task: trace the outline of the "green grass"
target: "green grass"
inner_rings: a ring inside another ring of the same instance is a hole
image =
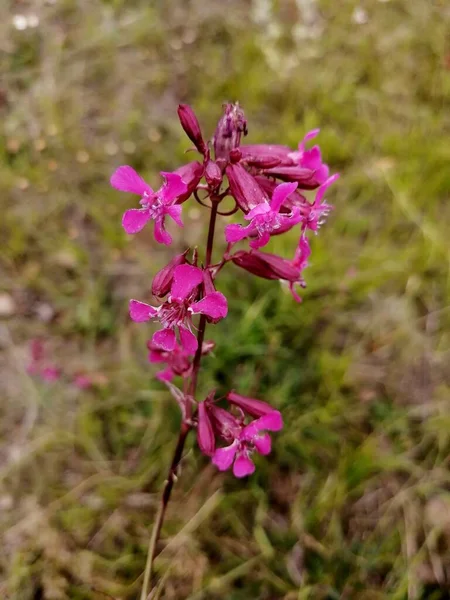
[[[215,386],[220,394],[231,387],[271,402],[283,412],[286,426],[275,438],[272,456],[257,461],[257,473],[246,482],[218,473],[190,444],[164,528],[157,566],[160,599],[360,600],[447,599],[450,579],[449,368],[450,303],[448,225],[450,218],[450,127],[449,12],[445,2],[422,0],[367,1],[367,23],[354,23],[355,2],[324,0],[317,3],[285,1],[166,2],[61,0],[50,3],[31,2],[1,8],[0,153],[2,284],[15,309],[1,323],[0,488],[0,596],[9,600],[97,600],[107,595],[124,600],[137,599],[144,569],[148,538],[179,424],[177,406],[154,379],[144,351],[149,329],[129,323],[127,299],[149,295],[152,275],[169,256],[145,232],[128,240],[119,221],[131,199],[110,189],[109,176],[118,164],[130,163],[157,184],[159,170],[171,170],[184,161],[188,143],[175,119],[177,102],[190,102],[198,112],[204,131],[212,133],[224,100],[239,100],[248,117],[251,141],[297,144],[307,130],[321,126],[320,143],[328,163],[342,176],[329,195],[336,209],[312,244],[313,254],[301,307],[277,283],[257,280],[230,266],[224,272],[219,288],[230,297],[230,316],[206,334],[217,341],[217,351],[203,362],[199,398]],[[62,382],[49,386],[29,379],[23,368],[28,340],[38,335],[46,337],[50,351],[70,374],[82,370],[102,374],[105,383],[83,393]],[[184,207],[186,227],[176,241],[179,250],[205,237],[205,224],[194,205]],[[38,14],[39,26],[18,31],[11,24],[14,13]],[[294,239],[288,235],[273,242],[274,251],[290,254]]]

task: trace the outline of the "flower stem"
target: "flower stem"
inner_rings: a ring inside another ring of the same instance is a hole
[[[167,477],[165,483],[157,516],[153,528],[149,544],[143,584],[140,600],[149,600],[148,589],[151,581],[157,542],[158,542],[168,504],[170,500],[171,494],[177,475],[178,468],[181,460],[187,436],[192,428],[190,417],[190,413],[193,405],[189,402],[186,408],[187,414],[187,420],[181,422],[179,436]],[[202,354],[202,346],[204,339],[206,324],[206,317],[201,314],[199,325],[197,338],[198,342],[198,347],[194,359],[192,373],[188,390],[189,395],[194,397],[195,395]],[[205,262],[207,268],[211,263],[216,220],[220,198],[211,197],[212,203],[208,232]]]

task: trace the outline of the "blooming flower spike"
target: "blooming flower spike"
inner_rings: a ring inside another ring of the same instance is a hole
[[[165,229],[165,217],[169,215],[180,227],[184,226],[181,219],[181,206],[175,203],[179,197],[186,193],[187,185],[177,173],[160,172],[165,181],[159,190],[155,192],[136,172],[131,166],[120,166],[111,177],[111,185],[118,190],[133,193],[141,196],[140,204],[143,208],[137,209],[129,209],[123,214],[122,224],[127,234],[134,234],[142,230],[149,220],[155,220],[154,236],[157,242],[170,246],[172,239],[170,235]]]

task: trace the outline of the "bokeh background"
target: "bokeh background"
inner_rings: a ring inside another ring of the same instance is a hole
[[[296,145],[306,131],[321,126],[319,141],[327,163],[342,176],[327,196],[336,209],[313,242],[303,305],[296,305],[285,288],[229,266],[223,273],[221,288],[230,298],[230,317],[209,331],[219,347],[204,363],[199,396],[215,386],[221,394],[231,387],[273,403],[283,412],[286,424],[269,459],[258,459],[256,475],[242,482],[218,473],[190,442],[164,528],[156,568],[159,579],[156,598],[197,600],[448,599],[450,583],[449,249],[450,197],[450,5],[443,0],[153,0],[3,0],[0,7],[1,222],[0,367],[0,596],[2,600],[53,600],[136,599],[140,591],[149,534],[178,429],[178,409],[147,363],[145,345],[152,327],[132,325],[127,314],[128,298],[149,295],[152,274],[168,260],[167,250],[154,244],[148,231],[128,239],[120,226],[121,214],[133,201],[109,188],[109,176],[118,164],[131,164],[156,185],[159,170],[172,170],[188,159],[184,153],[190,145],[176,119],[176,104],[186,101],[195,107],[206,135],[211,136],[225,100],[239,100],[246,111],[251,141]],[[52,384],[26,374],[30,339],[42,338],[48,356],[64,373]],[[205,215],[192,203],[184,205],[186,228],[176,233],[176,251],[205,238]],[[295,239],[288,235],[275,240],[272,249],[290,256]],[[92,384],[81,390],[72,381],[82,373]]]

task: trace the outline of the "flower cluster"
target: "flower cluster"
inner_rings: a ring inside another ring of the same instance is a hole
[[[151,290],[157,302],[149,303],[133,299],[129,307],[131,319],[136,322],[155,321],[160,325],[148,343],[149,361],[167,365],[156,377],[174,389],[173,380],[180,376],[184,391],[178,390],[185,422],[191,427],[196,427],[199,447],[221,471],[232,467],[237,478],[252,474],[254,467],[250,453],[269,454],[271,447],[268,431],[278,431],[282,426],[281,414],[266,403],[231,392],[226,396],[230,410],[218,406],[212,391],[202,403],[195,400],[197,378],[201,357],[213,349],[214,343],[204,341],[205,323],[216,323],[227,316],[228,304],[224,295],[216,289],[216,277],[227,262],[259,277],[287,282],[294,298],[301,301],[295,286],[306,287],[303,275],[311,253],[308,232],[317,233],[332,208],[325,200],[325,193],[339,175],[329,175],[329,167],[323,162],[319,146],[307,147],[308,142],[319,134],[319,129],[307,133],[296,150],[277,144],[241,144],[242,138],[247,135],[247,121],[238,103],[226,105],[211,142],[205,141],[197,117],[188,105],[179,105],[178,114],[182,127],[201,157],[171,172],[162,172],[163,185],[156,191],[129,166],[120,166],[111,177],[111,185],[116,189],[138,195],[140,208],[131,208],[123,214],[122,224],[127,234],[134,234],[142,230],[149,221],[154,221],[154,235],[156,242],[170,246],[172,238],[166,228],[168,216],[178,227],[183,227],[182,206],[190,197],[212,212],[204,261],[200,261],[197,249],[176,255],[154,278]],[[212,262],[212,246],[217,215],[229,216],[241,213],[242,221],[225,224],[222,239],[228,244],[219,262]],[[288,258],[260,250],[268,245],[272,236],[298,230],[296,247]],[[222,212],[219,204],[227,197],[234,199],[234,209]],[[228,445],[216,448],[218,440]]]

